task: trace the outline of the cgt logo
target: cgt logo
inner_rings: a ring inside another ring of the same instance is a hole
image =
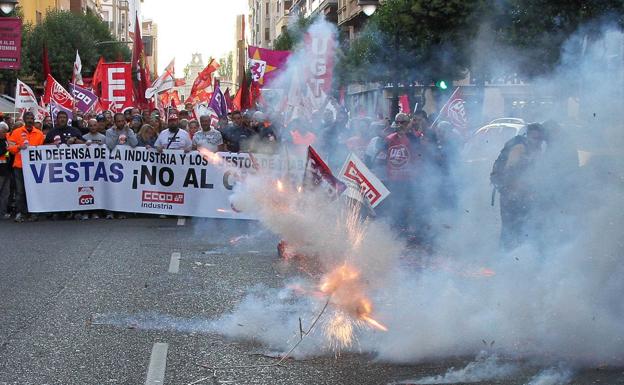
[[[153,202],[173,204],[184,204],[184,193],[169,192],[147,191],[142,191],[142,202]]]
[[[80,206],[90,205],[94,205],[95,203],[94,197],[93,195],[94,191],[94,187],[79,187],[78,189],[79,197],[78,202]]]

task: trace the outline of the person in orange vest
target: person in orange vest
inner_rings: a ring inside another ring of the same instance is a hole
[[[8,127],[5,122],[0,122],[0,219],[10,219],[11,215],[8,211],[8,205],[11,187],[11,171],[9,163],[7,135]]]
[[[14,130],[8,137],[9,146],[8,149],[10,153],[14,154],[13,170],[15,175],[16,191],[15,190],[16,208],[16,213],[15,222],[21,222],[25,221],[28,212],[22,165],[22,159],[20,151],[26,149],[30,146],[38,146],[43,144],[45,138],[41,130],[34,127],[34,115],[31,111],[24,112],[24,121],[25,125]],[[31,216],[30,220],[36,220],[36,216]]]

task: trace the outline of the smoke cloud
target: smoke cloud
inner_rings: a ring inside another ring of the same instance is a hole
[[[444,186],[456,195],[456,205],[439,205],[439,194],[422,195],[420,207],[427,207],[426,226],[418,229],[433,244],[430,249],[407,249],[383,217],[358,225],[355,240],[349,212],[340,201],[329,204],[320,193],[296,192],[296,184],[281,194],[274,189],[275,177],[261,174],[237,186],[233,202],[237,208],[255,213],[265,227],[279,236],[315,265],[311,272],[301,268],[298,285],[306,287],[303,293],[290,289],[254,289],[242,303],[214,323],[215,330],[230,337],[258,340],[271,349],[285,351],[299,339],[299,317],[309,326],[326,301],[308,293],[316,288],[322,275],[346,262],[355,265],[362,275],[378,321],[388,327],[387,333],[363,326],[356,329],[357,343],[344,349],[375,354],[379,361],[408,363],[459,355],[473,356],[479,353],[485,340],[492,344],[498,356],[483,357],[459,371],[450,371],[441,377],[421,379],[426,383],[469,382],[500,378],[515,374],[515,366],[500,363],[497,357],[543,359],[547,362],[567,361],[571,366],[624,363],[624,303],[620,298],[624,290],[621,229],[624,224],[622,128],[621,88],[608,83],[601,87],[588,86],[604,68],[611,48],[624,40],[621,32],[605,29],[599,38],[588,41],[581,32],[565,46],[561,66],[553,75],[534,80],[534,92],[555,96],[552,106],[527,115],[531,119],[556,119],[563,127],[552,131],[550,144],[531,172],[534,191],[540,198],[536,220],[526,231],[526,241],[513,251],[502,252],[499,245],[500,222],[498,208],[490,207],[489,172],[493,159],[481,163],[458,160],[452,164],[453,184]],[[319,328],[296,353],[297,357],[336,353]],[[572,374],[546,370],[531,381],[530,385],[566,383]],[[449,177],[435,167],[426,167],[417,182],[430,189]],[[301,49],[292,56],[283,79],[290,78],[303,71],[309,58]],[[581,87],[580,99],[568,98],[570,86]],[[321,19],[311,31],[327,31],[328,24]],[[579,41],[584,41],[582,55],[573,55]],[[568,116],[561,107],[572,105],[576,112]],[[334,309],[331,304],[324,318],[330,318]],[[512,55],[506,68],[514,68]]]

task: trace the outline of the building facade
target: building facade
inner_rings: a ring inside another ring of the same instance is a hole
[[[142,22],[142,37],[144,48],[147,66],[148,66],[152,75],[153,76],[159,72],[157,67],[158,61],[158,25],[149,19]]]
[[[132,41],[133,37],[136,17],[138,16],[140,21],[140,6],[143,0],[99,0],[101,4],[101,11],[102,19],[107,22],[112,35],[118,40],[123,41]]]
[[[272,48],[274,41],[278,35],[276,32],[276,26],[278,21],[283,13],[285,2],[277,0],[249,0],[249,29],[250,45],[258,46],[264,48]]]
[[[232,74],[232,82],[235,86],[239,84],[244,70],[246,59],[246,41],[244,28],[245,20],[245,15],[239,15],[236,17],[235,38],[235,48],[233,53]]]
[[[92,12],[92,13],[101,17],[101,0],[70,0],[70,9],[72,13],[80,14],[84,14],[88,11]]]
[[[22,12],[24,22],[36,25],[41,23],[49,10],[62,10],[69,11],[71,8],[71,0],[19,0],[18,6]]]
[[[368,17],[364,12],[361,4],[360,6],[360,1],[352,0],[337,0],[337,26],[343,31],[350,41],[354,39],[365,23]],[[372,3],[374,2],[368,1],[365,3]]]
[[[185,84],[183,85],[174,87],[174,90],[177,90],[181,101],[184,101],[190,94],[192,86],[198,75],[206,66],[200,53],[192,54],[192,58],[188,65],[185,68],[185,78],[184,76]]]

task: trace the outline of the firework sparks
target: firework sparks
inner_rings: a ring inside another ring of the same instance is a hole
[[[276,182],[276,188],[278,192],[284,192],[284,185],[282,181],[278,179]]]
[[[373,308],[371,300],[366,295],[366,286],[362,279],[359,271],[354,267],[345,263],[330,272],[323,277],[319,286],[319,291],[326,295],[330,295],[332,299],[331,304],[339,309],[325,326],[325,333],[332,341],[333,345],[347,347],[351,345],[353,341],[354,326],[361,324],[369,326],[378,330],[384,331],[388,330],[385,326],[372,317]]]

